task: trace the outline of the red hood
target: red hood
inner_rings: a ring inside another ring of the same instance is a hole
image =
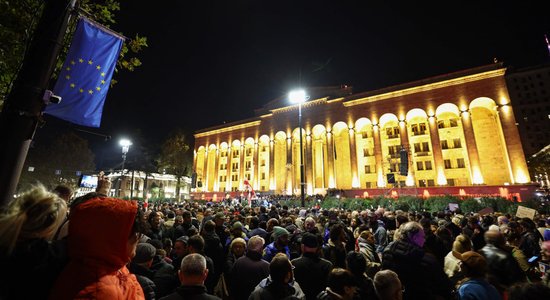
[[[113,267],[117,269],[125,265],[131,259],[128,255],[127,246],[127,242],[133,226],[137,211],[137,203],[134,201],[130,201],[113,198],[94,198],[79,205],[71,210],[68,240],[69,254],[72,259],[82,259],[87,261],[91,261],[98,265]]]

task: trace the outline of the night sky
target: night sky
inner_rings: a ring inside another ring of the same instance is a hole
[[[100,129],[79,127],[85,130],[113,136],[108,142],[100,136],[82,133],[91,143],[99,168],[108,168],[112,157],[120,159],[118,139],[123,136],[131,138],[140,132],[142,144],[157,145],[175,128],[184,128],[191,134],[197,130],[254,116],[254,110],[298,86],[327,86],[345,84],[353,86],[355,92],[362,92],[492,63],[495,58],[506,66],[521,67],[550,62],[544,34],[550,35],[550,10],[543,6],[544,1],[514,1],[515,5],[499,2],[467,4],[462,2],[439,1],[428,5],[409,1],[402,3],[395,1],[324,1],[278,0],[235,1],[221,0],[181,1],[170,0],[153,3],[148,1],[121,1],[121,11],[117,13],[117,24],[111,27],[131,38],[136,33],[148,37],[149,46],[139,55],[144,65],[134,72],[115,74],[118,84],[108,92]],[[48,119],[48,124],[36,134],[62,128],[76,128],[67,122]]]

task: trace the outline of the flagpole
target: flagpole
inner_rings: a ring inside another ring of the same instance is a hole
[[[12,201],[27,154],[45,105],[44,95],[49,86],[50,79],[54,69],[58,55],[61,50],[70,14],[77,0],[46,0],[42,15],[34,33],[32,41],[23,62],[22,66],[11,90],[4,104],[0,117],[0,140],[3,145],[0,149],[0,207],[4,207]]]

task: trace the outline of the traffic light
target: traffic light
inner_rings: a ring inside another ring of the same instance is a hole
[[[400,175],[407,176],[408,174],[408,151],[404,148],[403,147],[400,151]]]

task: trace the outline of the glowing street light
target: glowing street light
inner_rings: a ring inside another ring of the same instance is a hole
[[[122,148],[122,156],[123,160],[122,165],[122,172],[124,172],[124,167],[126,159],[127,154],[132,143],[130,140],[126,139],[121,139],[119,142],[119,144]]]
[[[306,102],[309,98],[306,94],[304,90],[300,89],[300,90],[291,91],[289,94],[289,101],[294,104],[298,104],[299,109],[298,120],[299,136],[300,158],[300,180],[301,202],[301,206],[305,208],[305,176],[304,171],[303,152],[302,129],[301,121],[302,117],[301,110],[302,103]]]

